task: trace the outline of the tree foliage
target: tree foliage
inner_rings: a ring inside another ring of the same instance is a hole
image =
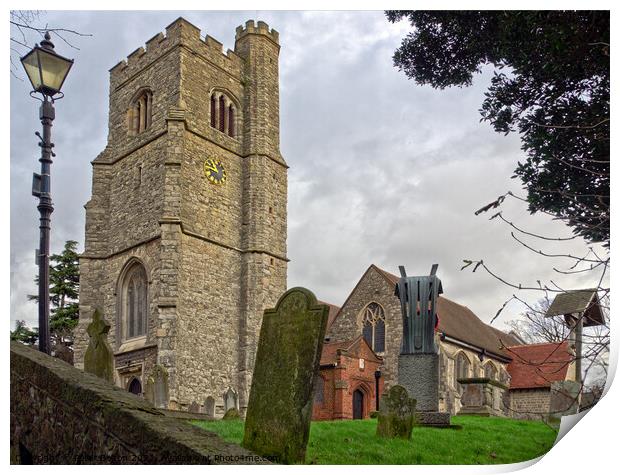
[[[71,348],[73,343],[73,329],[77,326],[79,317],[78,301],[79,293],[79,265],[76,241],[69,240],[65,243],[63,251],[59,254],[50,255],[49,281],[50,289],[50,336],[53,352],[54,349],[61,350],[60,345]],[[28,295],[29,300],[38,301],[38,295]],[[34,280],[38,286],[38,275]]]
[[[25,320],[17,320],[15,326],[15,330],[11,331],[10,336],[11,341],[18,341],[23,343],[27,345],[33,345],[37,342],[38,336],[38,328],[30,329],[26,324]]]
[[[602,242],[609,246],[610,198],[609,194],[610,86],[609,52],[610,18],[608,11],[389,11],[385,13],[391,23],[407,18],[414,29],[403,40],[393,57],[395,65],[418,83],[440,88],[471,85],[474,73],[479,73],[484,65],[491,65],[496,69],[480,111],[483,120],[491,123],[496,131],[504,133],[519,132],[526,158],[518,164],[514,176],[521,179],[528,193],[527,199],[530,212],[546,212],[566,222],[576,234],[591,242]]]

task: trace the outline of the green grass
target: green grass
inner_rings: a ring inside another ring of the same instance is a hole
[[[522,421],[503,418],[490,418],[471,416],[452,417],[452,424],[459,425],[463,429],[437,429],[415,426],[411,440],[383,439],[375,437],[377,419],[338,421],[312,422],[306,457],[307,464],[493,464],[514,463],[529,460],[543,455],[552,447],[557,435],[549,426],[537,421]],[[243,437],[243,421],[193,421],[195,425],[218,434],[227,441],[239,444]]]

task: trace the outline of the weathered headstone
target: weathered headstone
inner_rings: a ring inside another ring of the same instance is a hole
[[[314,383],[318,370],[329,310],[327,305],[318,304],[315,295],[307,289],[297,287],[289,290],[280,297],[275,309],[265,310],[261,328],[246,418],[243,446],[272,461],[280,463],[298,463],[304,461],[309,434],[312,411]]]
[[[238,408],[237,403],[237,394],[232,388],[228,388],[228,389],[224,394],[223,398],[224,398],[225,411],[227,411],[232,408]]]
[[[199,404],[195,401],[194,401],[189,405],[188,412],[193,413],[199,413],[200,409],[200,408]]]
[[[169,395],[168,384],[168,372],[162,365],[155,365],[147,379],[145,393],[145,398],[151,402],[156,408],[167,408]]]
[[[378,416],[376,435],[380,437],[410,439],[415,421],[415,416],[416,400],[409,397],[406,389],[398,385],[394,385],[382,398],[380,402],[380,410]]]
[[[113,352],[107,340],[107,335],[110,329],[110,325],[104,319],[97,308],[94,312],[91,323],[87,326],[87,332],[90,338],[84,358],[84,370],[110,382],[114,383],[114,373]]]
[[[214,417],[215,413],[215,400],[213,397],[209,396],[205,399],[204,406],[205,412],[207,416]]]
[[[458,415],[502,416],[504,414],[502,410],[502,400],[504,396],[504,392],[508,392],[508,387],[495,380],[488,378],[460,378],[456,381],[464,388],[460,400],[461,404],[461,408]]]

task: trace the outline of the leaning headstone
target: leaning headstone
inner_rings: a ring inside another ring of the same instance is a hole
[[[205,399],[204,405],[206,416],[214,417],[215,413],[215,400],[213,397],[209,396]]]
[[[101,315],[99,310],[95,310],[91,322],[86,329],[89,336],[89,343],[84,358],[84,370],[110,382],[114,383],[114,373],[113,352],[107,340],[107,335],[110,329],[110,326]]]
[[[155,365],[151,371],[147,379],[145,393],[145,398],[151,402],[156,408],[167,408],[168,406],[169,393],[168,386],[168,372],[162,365]]]
[[[225,411],[226,411],[232,408],[237,408],[237,394],[232,388],[228,388],[228,389],[224,394],[223,399],[224,397]]]
[[[309,434],[312,411],[314,385],[319,366],[329,310],[327,305],[318,304],[315,295],[305,288],[293,288],[282,295],[275,308],[265,310],[261,328],[246,418],[243,446],[277,463],[299,463],[304,461]]]
[[[238,410],[236,408],[232,407],[233,408],[228,409],[224,415],[222,419],[225,420],[236,420],[240,419],[240,415]]]
[[[394,385],[389,391],[381,400],[377,426],[376,435],[380,437],[410,439],[415,421],[415,416],[416,400],[409,397],[406,389],[398,385]]]

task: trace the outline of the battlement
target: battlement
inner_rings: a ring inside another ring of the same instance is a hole
[[[254,20],[248,20],[245,24],[245,28],[242,24],[236,28],[236,34],[235,39],[236,41],[242,38],[247,35],[252,34],[257,34],[264,35],[268,37],[277,44],[279,44],[279,34],[274,28],[270,29],[268,24],[262,21],[259,21],[255,24]]]
[[[207,34],[202,40],[200,29],[180,16],[167,27],[165,33],[158,33],[146,42],[146,47],[139,47],[109,70],[111,83],[117,84],[122,82],[175,46],[183,45],[192,49],[227,69],[227,64],[233,73],[241,71],[243,60],[232,50],[223,51],[223,44]],[[252,27],[260,33],[272,36],[275,32],[277,42],[277,33],[274,29],[269,33],[267,25],[263,22],[259,22],[259,28],[255,28],[252,20]]]

